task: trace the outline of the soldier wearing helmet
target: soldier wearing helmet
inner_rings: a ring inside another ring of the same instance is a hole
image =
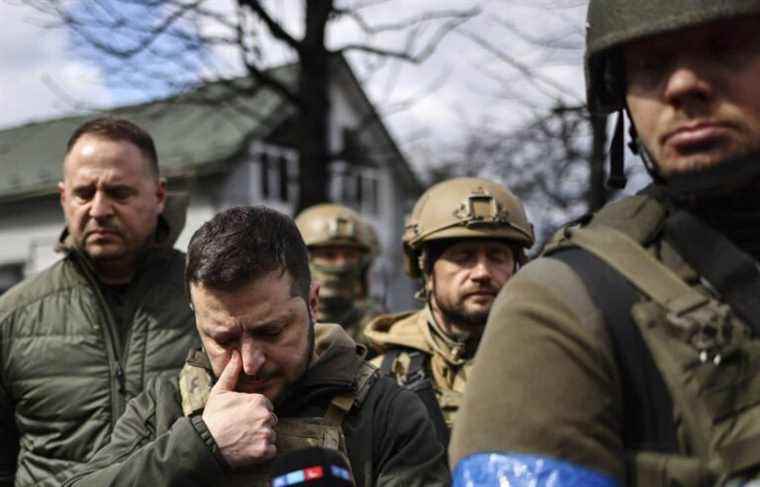
[[[309,250],[311,277],[320,283],[320,297],[317,312],[317,320],[321,322],[341,324],[357,343],[367,344],[363,331],[369,321],[382,311],[382,306],[369,296],[369,270],[375,258],[380,252],[379,240],[374,229],[357,212],[342,205],[326,203],[313,206],[302,211],[295,220],[297,226]]]
[[[591,0],[588,12],[586,65],[589,109],[619,115],[612,147],[612,176],[621,182],[626,117],[630,123],[631,148],[642,157],[655,182],[639,194],[613,203],[577,225],[566,227],[549,243],[543,257],[532,262],[505,288],[491,313],[461,412],[453,430],[450,458],[455,468],[455,485],[534,485],[539,479],[552,478],[555,486],[718,486],[756,485],[760,476],[760,377],[755,368],[760,362],[760,197],[760,0],[638,0]]]
[[[383,355],[373,362],[395,377],[399,383],[417,391],[426,403],[437,425],[440,438],[445,442],[463,393],[476,349],[492,304],[501,288],[525,260],[525,250],[534,243],[533,230],[520,200],[500,184],[478,178],[457,178],[434,185],[420,197],[407,222],[403,239],[406,272],[413,278],[422,278],[424,285],[420,293],[426,305],[420,311],[380,316],[371,322],[365,334]]]

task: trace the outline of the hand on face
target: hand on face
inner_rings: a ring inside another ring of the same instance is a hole
[[[262,394],[238,392],[235,390],[242,367],[242,360],[238,351],[234,350],[229,360],[210,393],[202,417],[218,446],[223,457],[231,467],[237,468],[263,462],[273,458],[277,452],[275,444],[276,438],[274,427],[278,420],[273,411],[273,404]]]

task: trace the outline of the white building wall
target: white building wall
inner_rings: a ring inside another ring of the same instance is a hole
[[[23,264],[24,275],[30,275],[43,269],[59,259],[60,255],[54,252],[54,248],[63,229],[65,222],[58,198],[54,196],[43,198],[37,198],[23,202],[0,205],[0,265],[11,264]]]
[[[216,211],[211,198],[211,193],[200,188],[191,192],[190,198],[190,202],[187,213],[185,225],[174,247],[185,252],[190,240],[195,231],[207,221],[213,217]]]
[[[383,253],[376,261],[371,274],[371,280],[374,286],[372,293],[377,298],[384,301],[389,310],[393,311],[414,308],[420,306],[413,297],[417,284],[407,277],[403,270],[403,255],[401,241],[408,197],[405,193],[402,185],[397,183],[388,160],[378,160],[376,168],[369,169],[371,176],[378,178],[378,211],[374,214],[356,207],[375,228],[382,245]],[[365,114],[358,111],[356,106],[367,107],[361,103],[355,103],[345,94],[349,91],[335,84],[331,87],[331,119],[329,136],[332,150],[336,151],[341,149],[346,129],[354,129],[364,122]]]

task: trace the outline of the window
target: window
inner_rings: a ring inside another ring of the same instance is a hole
[[[253,200],[260,200],[285,203],[294,201],[297,195],[298,175],[298,156],[296,151],[283,147],[260,143],[252,144],[249,152],[253,159],[254,171],[251,183],[253,188],[258,188],[259,194],[254,196]]]
[[[378,215],[380,208],[380,195],[379,172],[373,168],[357,166],[352,166],[342,161],[337,161],[332,167],[331,190],[331,196],[333,200],[354,208],[365,214]]]

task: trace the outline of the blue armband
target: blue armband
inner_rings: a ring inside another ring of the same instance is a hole
[[[462,459],[456,466],[453,476],[453,487],[499,487],[503,486],[518,487],[618,487],[618,483],[613,477],[570,463],[543,456],[506,453],[477,453]]]

